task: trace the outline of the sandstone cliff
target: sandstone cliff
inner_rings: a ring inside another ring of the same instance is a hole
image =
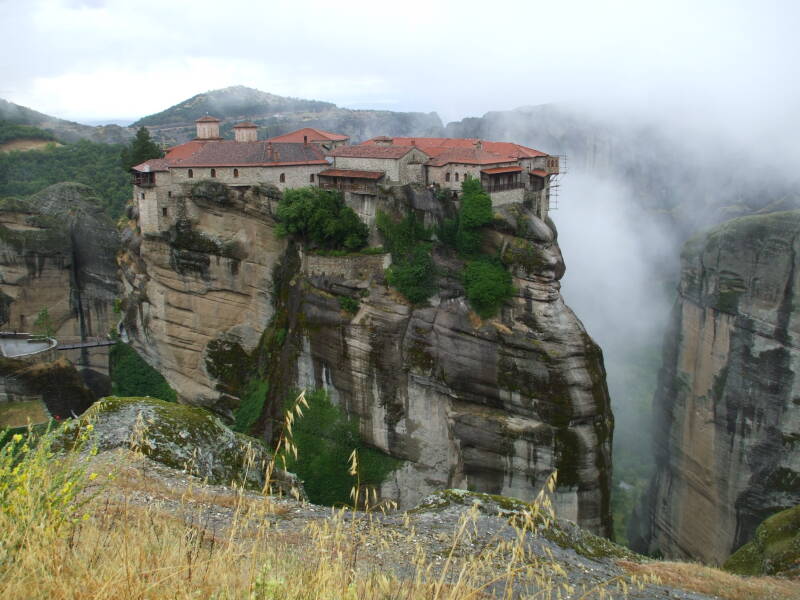
[[[800,503],[800,381],[794,376],[800,366],[798,304],[800,293],[798,271],[800,212],[796,211],[733,220],[687,243],[682,254],[682,274],[670,330],[665,338],[663,364],[655,399],[655,432],[656,472],[630,536],[635,549],[672,557],[697,559],[720,564],[731,552],[752,538],[756,527],[767,515]]]
[[[119,292],[115,258],[119,245],[119,234],[90,188],[79,184],[65,183],[54,185],[26,199],[3,199],[0,207],[0,327],[22,331],[32,331],[39,311],[47,309],[56,337],[61,341],[76,341],[82,338],[105,336],[118,319],[113,310],[113,303]],[[107,373],[107,353],[95,350],[80,357],[80,352],[68,353],[67,357],[97,371]]]
[[[518,293],[498,318],[483,322],[465,304],[459,274],[462,265],[447,253],[435,257],[441,273],[440,292],[427,307],[413,307],[385,283],[383,272],[388,255],[319,256],[305,254],[300,246],[275,237],[271,191],[258,188],[207,197],[187,189],[178,225],[165,235],[139,238],[132,228],[126,236],[128,250],[121,258],[126,289],[126,322],[137,350],[164,374],[185,402],[203,405],[230,419],[242,400],[241,383],[257,368],[270,384],[267,400],[256,430],[270,440],[285,397],[297,387],[326,388],[334,401],[359,418],[362,438],[403,462],[381,486],[381,495],[409,507],[434,490],[455,486],[531,499],[554,469],[559,469],[559,514],[605,536],[610,532],[609,491],[612,423],[601,353],[559,294],[559,281],[565,270],[552,223],[544,223],[522,208],[500,212],[487,240],[513,272]],[[386,201],[400,210],[421,210],[429,221],[441,218],[443,209],[425,192],[407,189]],[[359,306],[354,313],[342,309],[344,296]]]

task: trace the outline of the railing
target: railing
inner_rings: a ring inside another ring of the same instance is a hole
[[[132,179],[132,184],[141,187],[151,187],[155,185],[155,178],[153,173],[134,173]]]
[[[512,190],[521,189],[525,187],[524,183],[518,182],[511,183],[489,183],[483,185],[485,191],[489,193]]]
[[[364,184],[340,182],[325,182],[321,180],[318,186],[322,189],[356,192],[371,194],[377,194],[377,186],[374,184]]]

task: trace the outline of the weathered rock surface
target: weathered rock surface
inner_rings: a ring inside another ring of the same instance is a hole
[[[47,309],[56,337],[62,342],[76,341],[88,337],[105,337],[118,319],[113,310],[114,299],[120,294],[115,258],[119,245],[118,231],[89,187],[72,183],[63,183],[51,186],[29,198],[21,199],[5,199],[0,206],[0,327],[22,331],[32,331],[39,311]],[[69,353],[67,357],[82,366],[107,374],[107,353],[95,350],[82,356],[80,352]]]
[[[188,191],[184,200],[186,228],[213,244],[198,244],[192,250],[179,246],[174,233],[135,242],[121,259],[127,290],[127,321],[137,350],[166,377],[183,401],[208,407],[229,419],[241,401],[240,383],[258,367],[266,372],[270,392],[257,431],[270,440],[285,399],[294,388],[323,388],[350,414],[358,417],[364,441],[405,462],[380,488],[381,495],[407,508],[438,488],[459,487],[531,499],[554,469],[559,470],[558,514],[604,536],[610,533],[609,487],[611,438],[613,426],[600,351],[559,295],[559,281],[565,270],[552,223],[544,223],[519,207],[498,212],[496,227],[486,234],[487,241],[512,270],[518,293],[498,318],[483,322],[468,308],[458,281],[462,264],[452,256],[436,256],[443,272],[442,292],[426,307],[414,308],[384,282],[384,256],[311,257],[275,236],[271,200],[254,190],[230,193],[221,204],[200,198]],[[234,258],[213,254],[239,241],[242,254]],[[345,312],[339,300],[346,296],[360,303],[356,314]],[[419,197],[398,195],[393,201],[411,198],[408,210],[419,204]]]
[[[768,518],[757,528],[754,539],[737,550],[724,564],[724,569],[745,576],[765,575],[776,575],[794,577],[800,576],[800,504]]]
[[[218,418],[204,409],[167,402],[150,397],[134,398],[110,396],[96,402],[83,416],[81,420],[68,424],[61,436],[61,440],[68,440],[72,431],[89,424],[93,425],[88,445],[95,446],[99,452],[120,448],[132,448],[156,462],[187,473],[213,484],[241,484],[260,490],[263,486],[273,457],[267,447],[250,437],[232,431],[220,422]],[[275,469],[271,474],[275,485],[287,493],[295,486],[299,496],[303,496],[302,487],[292,474]]]
[[[800,367],[800,314],[799,255],[800,210],[733,220],[687,243],[682,254],[682,275],[670,329],[665,340],[663,365],[655,398],[656,426],[656,472],[630,536],[634,548],[642,552],[660,552],[669,557],[691,558],[719,564],[754,535],[757,525],[771,514],[800,503],[800,382],[795,375]]]

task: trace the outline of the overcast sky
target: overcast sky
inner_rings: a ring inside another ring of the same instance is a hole
[[[446,120],[524,105],[566,101],[677,113],[702,106],[701,118],[744,116],[775,121],[798,108],[800,81],[798,76],[800,3],[791,1],[530,0],[525,2],[417,1],[382,2],[312,1],[294,2],[103,0],[0,0],[0,97],[53,115],[76,120],[132,119],[161,110],[199,92],[240,83],[273,93],[331,101],[346,107],[436,111]]]

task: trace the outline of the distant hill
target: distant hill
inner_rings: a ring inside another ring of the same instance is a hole
[[[263,139],[305,127],[314,127],[348,135],[356,142],[379,135],[410,136],[440,136],[445,128],[437,113],[400,112],[365,110],[354,110],[338,107],[333,103],[279,96],[243,86],[233,86],[196,95],[163,111],[136,121],[131,127],[147,126],[154,138],[168,145],[180,144],[193,138],[195,134],[194,120],[208,114],[221,119],[221,136],[232,137],[232,126],[243,120],[249,120],[259,125],[259,137]]]
[[[336,108],[333,103],[280,96],[243,86],[233,86],[226,88],[205,92],[194,96],[161,112],[147,116],[133,123],[132,127],[148,126],[189,125],[199,118],[208,114],[224,119],[245,119],[264,118],[284,113],[317,112]]]
[[[100,143],[124,143],[133,137],[133,130],[115,125],[97,126],[90,126],[57,118],[5,100],[0,99],[0,120],[6,121],[11,124],[31,126],[36,127],[49,133],[59,140],[70,143],[82,140],[87,140]]]

